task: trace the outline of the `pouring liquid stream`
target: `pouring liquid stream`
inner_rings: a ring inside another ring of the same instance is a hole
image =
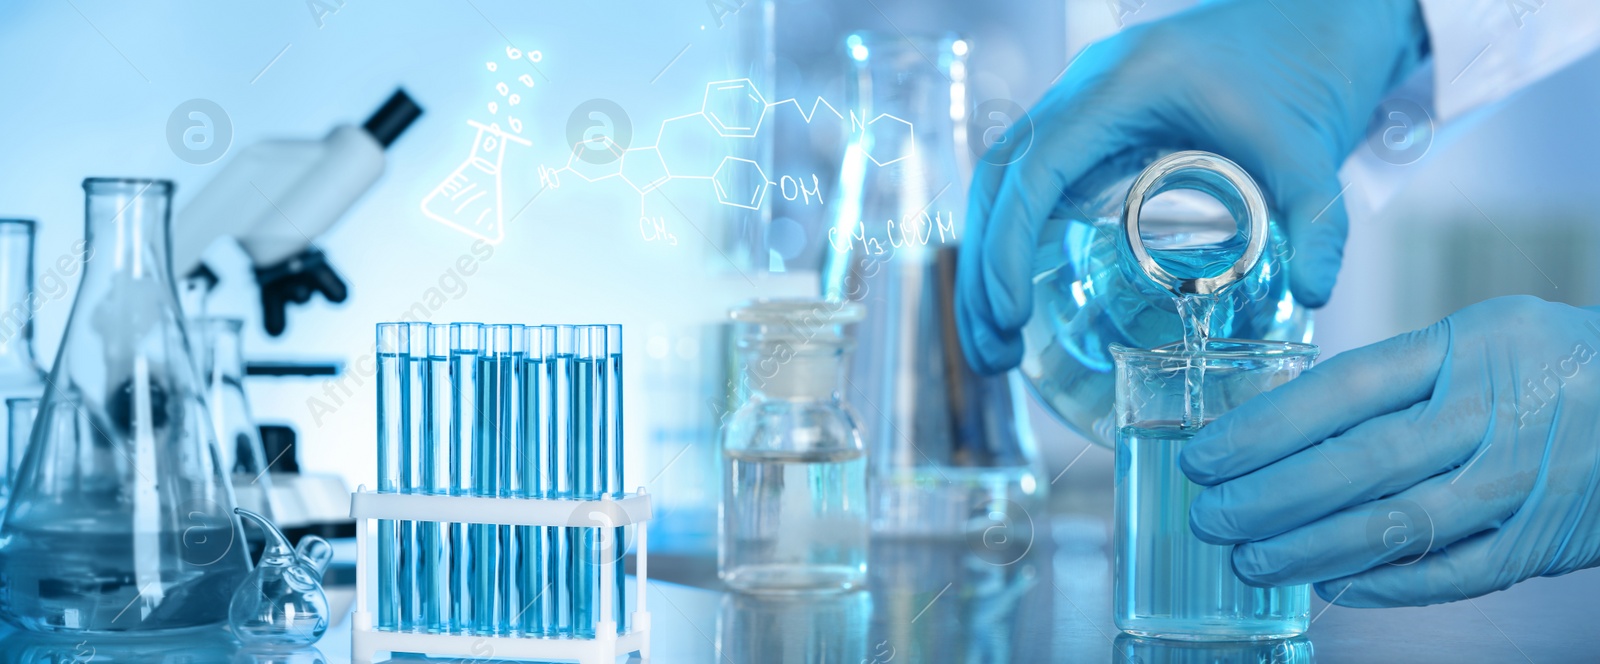
[[[1186,429],[1197,429],[1205,423],[1203,393],[1205,361],[1199,357],[1205,349],[1209,333],[1210,322],[1217,300],[1216,294],[1185,294],[1175,298],[1178,314],[1182,325],[1184,354],[1187,364],[1185,368],[1186,399],[1182,427]]]

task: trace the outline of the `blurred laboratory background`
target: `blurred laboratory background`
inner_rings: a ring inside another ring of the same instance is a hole
[[[628,402],[642,405],[629,430],[630,475],[669,502],[712,509],[714,425],[727,370],[703,359],[725,345],[716,324],[733,303],[758,295],[811,294],[827,245],[828,211],[849,126],[816,100],[847,114],[845,35],[860,30],[915,34],[958,33],[971,43],[967,96],[973,105],[999,99],[1029,108],[1084,46],[1130,23],[1151,20],[1191,4],[1168,0],[962,3],[956,2],[777,0],[773,77],[760,92],[769,103],[794,98],[765,117],[773,144],[766,257],[731,227],[700,170],[716,170],[700,118],[675,119],[701,111],[707,83],[724,77],[737,43],[739,0],[686,10],[670,2],[611,11],[602,7],[480,1],[403,7],[331,0],[302,4],[135,6],[104,2],[10,3],[0,10],[0,51],[5,87],[18,95],[0,108],[9,176],[0,181],[0,215],[39,219],[38,280],[48,300],[36,316],[37,349],[47,370],[66,319],[77,277],[50,271],[82,236],[79,182],[88,175],[143,174],[173,178],[177,210],[228,160],[189,164],[169,145],[168,116],[188,99],[210,99],[225,113],[215,129],[235,150],[269,138],[319,138],[336,124],[357,124],[402,86],[426,112],[390,149],[387,173],[319,245],[351,288],[347,303],[293,306],[285,335],[267,336],[244,254],[220,242],[206,258],[221,278],[210,313],[244,318],[247,362],[340,363],[341,377],[251,378],[246,385],[257,420],[295,428],[303,470],[343,474],[351,486],[372,483],[373,382],[349,371],[371,348],[371,326],[422,305],[433,320],[606,320],[628,324],[635,373]],[[1600,132],[1584,114],[1600,100],[1600,60],[1590,56],[1496,107],[1451,125],[1414,130],[1426,151],[1416,163],[1387,166],[1393,193],[1347,192],[1354,220],[1339,287],[1316,319],[1316,339],[1326,356],[1435,321],[1467,303],[1516,292],[1587,306],[1600,300],[1595,248],[1591,154]],[[503,155],[502,227],[488,255],[472,250],[475,237],[426,216],[418,204],[468,156],[476,132],[468,121],[492,122],[518,110],[528,146],[508,142]],[[1111,455],[1086,443],[1034,407],[1033,424],[1047,480],[1078,459],[1064,480],[1105,472]],[[622,144],[659,145],[664,165],[641,165],[638,186],[603,176],[608,165],[570,159],[573,132],[582,139],[602,130]],[[519,90],[521,105],[490,111],[502,82]],[[538,63],[507,59],[507,47],[542,54]],[[545,174],[576,166],[555,176],[562,186],[543,190]],[[1372,197],[1390,199],[1377,213],[1362,209]]]
[[[180,210],[241,148],[275,138],[318,139],[339,124],[358,124],[401,87],[425,112],[388,150],[384,176],[317,245],[350,288],[347,302],[293,305],[282,336],[267,335],[249,261],[238,248],[219,242],[204,257],[219,279],[208,313],[245,319],[241,349],[248,364],[336,364],[336,376],[250,376],[244,384],[255,419],[296,442],[268,444],[269,459],[291,447],[301,473],[342,476],[347,486],[374,485],[375,382],[369,370],[374,324],[410,316],[431,321],[604,322],[627,326],[628,479],[655,495],[662,552],[706,546],[716,534],[718,425],[731,405],[728,309],[755,296],[816,295],[846,143],[851,135],[848,34],[959,35],[967,46],[964,98],[969,107],[1031,107],[1083,48],[1128,24],[1155,19],[1193,4],[1174,0],[871,0],[775,0],[771,67],[749,68],[741,26],[763,7],[758,1],[548,3],[472,0],[443,3],[316,0],[306,3],[127,3],[74,0],[0,5],[0,135],[6,174],[0,181],[0,216],[38,219],[36,348],[47,371],[69,315],[77,275],[52,270],[83,236],[81,181],[88,176],[141,175],[175,180],[174,210]],[[1600,128],[1587,114],[1600,104],[1600,56],[1591,55],[1496,106],[1442,127],[1426,119],[1410,130],[1422,153],[1413,164],[1377,160],[1392,192],[1347,191],[1353,227],[1332,303],[1316,313],[1315,338],[1325,357],[1433,322],[1468,303],[1516,292],[1584,306],[1600,303],[1596,188],[1592,186]],[[1085,495],[1063,487],[1105,486],[1097,500],[1110,501],[1111,453],[1068,430],[1028,398],[1039,480],[1051,486],[1058,513],[1070,515]],[[475,153],[478,128],[493,123],[523,139],[500,144],[491,221],[458,219],[423,202]],[[175,111],[196,98],[215,104],[206,128],[224,148],[214,160],[197,164],[171,129]],[[745,131],[770,140],[765,187],[734,191],[750,177],[731,175],[719,147]],[[768,107],[751,128],[726,115],[720,128],[706,121],[719,82],[741,79]],[[598,134],[621,147],[657,146],[613,160],[578,147]],[[1076,531],[1068,518],[1053,537],[1104,547],[1105,533]],[[939,200],[940,207],[964,217],[964,200]]]

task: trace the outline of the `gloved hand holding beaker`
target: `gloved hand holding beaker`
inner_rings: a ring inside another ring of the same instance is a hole
[[[1479,596],[1536,576],[1556,576],[1600,564],[1600,363],[1591,362],[1600,350],[1600,313],[1519,295],[1468,306],[1431,327],[1340,355],[1206,425],[1181,454],[1181,467],[1192,481],[1209,487],[1191,505],[1191,528],[1203,541],[1233,545],[1234,572],[1252,585],[1314,584],[1319,596],[1344,606],[1371,607],[1435,604]]]

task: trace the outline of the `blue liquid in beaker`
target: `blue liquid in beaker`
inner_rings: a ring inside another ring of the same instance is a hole
[[[1281,638],[1302,634],[1308,627],[1310,589],[1305,585],[1276,588],[1259,588],[1246,585],[1234,575],[1230,559],[1233,547],[1203,543],[1189,528],[1189,507],[1203,488],[1189,481],[1178,466],[1178,455],[1197,430],[1173,423],[1144,427],[1124,427],[1118,430],[1116,445],[1116,522],[1126,524],[1116,548],[1115,575],[1124,580],[1114,597],[1114,618],[1120,630],[1140,636],[1194,640],[1247,640]]]

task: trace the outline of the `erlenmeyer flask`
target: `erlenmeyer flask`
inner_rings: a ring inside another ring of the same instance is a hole
[[[263,445],[243,388],[243,364],[240,339],[244,322],[238,319],[208,317],[190,320],[189,330],[195,335],[202,381],[206,384],[206,401],[217,437],[220,465],[229,476],[237,505],[275,523],[275,515],[270,504],[271,488]],[[265,541],[265,537],[247,531],[246,535],[252,542]]]
[[[822,279],[825,298],[860,301],[868,312],[856,329],[857,350],[848,388],[851,403],[862,418],[868,449],[873,532],[878,534],[923,537],[973,537],[1000,527],[1009,530],[1017,518],[1036,511],[1044,490],[1033,467],[1036,455],[1016,379],[977,376],[964,360],[955,335],[953,300],[957,240],[961,230],[971,163],[964,145],[966,58],[971,45],[955,36],[932,38],[851,34],[844,44],[851,63],[848,81],[853,131],[843,159]]]
[[[33,336],[32,317],[40,302],[33,296],[33,252],[35,225],[33,221],[21,219],[0,219],[0,400],[41,397],[44,389],[44,374],[36,362],[32,346]],[[0,508],[5,504],[12,478],[10,471],[16,467],[20,459],[6,457],[4,466],[0,468]],[[9,414],[0,412],[0,431],[10,432]]]
[[[249,568],[229,484],[219,462],[214,433],[176,299],[169,258],[168,218],[172,185],[166,181],[86,179],[88,244],[95,252],[87,265],[0,534],[0,617],[24,628],[41,631],[151,633],[218,624],[226,620],[227,603]]]

